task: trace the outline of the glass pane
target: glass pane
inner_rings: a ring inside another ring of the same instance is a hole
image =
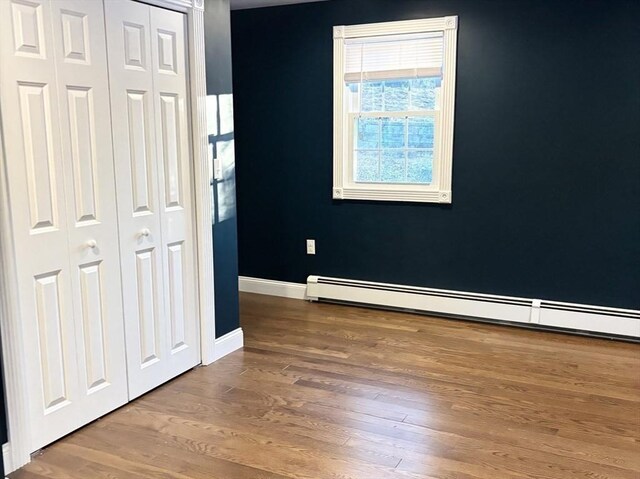
[[[407,182],[412,183],[423,183],[428,184],[432,182],[433,156],[433,150],[415,150],[407,152]]]
[[[431,117],[413,117],[408,119],[408,148],[433,148],[434,140],[434,119]]]
[[[369,111],[381,111],[383,107],[383,86],[382,82],[364,82],[362,85],[362,111],[368,112]]]
[[[359,92],[360,88],[360,83],[347,83],[346,86],[345,96],[345,100],[347,104],[349,112],[356,112],[360,111],[359,101],[360,97]]]
[[[406,120],[403,118],[382,118],[381,138],[382,148],[401,148],[405,147],[405,124]]]
[[[377,151],[355,151],[355,182],[374,182],[379,180],[379,152]]]
[[[383,150],[381,154],[381,166],[380,164],[381,178],[380,178],[382,182],[391,182],[396,183],[405,181],[405,150]]]
[[[356,149],[379,149],[379,142],[380,132],[379,130],[380,120],[376,118],[360,118],[356,120],[356,128],[357,134]]]
[[[409,104],[409,80],[396,80],[394,81],[386,81],[384,85],[384,107],[385,111],[404,111],[408,110]]]
[[[432,110],[436,109],[436,89],[440,87],[441,81],[441,77],[433,77],[429,78],[423,78],[411,80],[411,110]]]

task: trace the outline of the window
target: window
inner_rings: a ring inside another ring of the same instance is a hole
[[[334,27],[334,174],[333,197],[337,199],[355,199],[451,203],[451,183],[457,28],[457,16],[428,19]]]

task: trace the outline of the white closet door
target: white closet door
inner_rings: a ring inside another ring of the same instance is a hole
[[[195,232],[193,228],[195,217],[193,205],[193,178],[188,105],[186,43],[186,15],[150,6],[151,38],[157,152],[160,189],[159,205],[161,213],[164,280],[165,313],[168,324],[168,340],[171,374],[175,376],[200,362],[199,323],[197,313],[197,283],[195,265]]]
[[[122,299],[121,273],[112,142],[107,63],[106,36],[102,0],[52,0],[52,14],[63,150],[70,259],[72,271],[71,279],[76,322],[77,364],[82,393],[87,396],[82,406],[86,423],[126,403],[128,399]]]
[[[130,398],[136,397],[198,364],[200,360],[195,294],[196,285],[193,259],[190,156],[187,121],[184,22],[184,15],[125,0],[105,2],[112,106],[114,113],[114,145],[116,156],[116,174],[120,222],[120,240],[123,270],[123,294]]]
[[[108,138],[104,142],[99,134],[109,130],[109,105],[100,99],[107,96],[103,13],[100,3],[92,1],[1,0],[0,5],[1,102],[18,280],[19,301],[27,366],[24,376],[28,384],[31,425],[31,449],[35,450],[123,404],[127,398],[121,318],[118,253],[114,231],[117,227],[113,210],[113,173],[108,165],[112,161]],[[96,248],[88,247],[90,239],[96,241]],[[61,76],[56,79],[56,65]]]

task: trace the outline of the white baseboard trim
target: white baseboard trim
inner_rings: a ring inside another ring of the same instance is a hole
[[[241,327],[236,329],[216,339],[215,342],[213,362],[243,347],[244,343],[243,332]]]
[[[303,284],[256,278],[251,277],[239,276],[239,291],[244,292],[283,297],[295,299],[306,299],[306,292],[307,286]]]
[[[12,460],[10,445],[9,443],[4,443],[2,446],[2,451],[4,471],[7,475],[15,470],[12,466],[13,461]]]

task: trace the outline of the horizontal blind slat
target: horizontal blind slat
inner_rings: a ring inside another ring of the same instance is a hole
[[[427,38],[404,38],[396,36],[392,41],[381,36],[379,41],[374,38],[368,38],[361,41],[352,41],[345,45],[345,80],[352,81],[356,78],[371,79],[384,79],[397,78],[395,74],[405,77],[410,72],[414,72],[408,77],[412,77],[421,72],[438,72],[443,63],[443,48],[444,44],[442,35],[435,36],[431,35]]]
[[[344,79],[346,83],[357,83],[361,81],[378,81],[402,79],[409,79],[441,76],[442,71],[441,67],[436,67],[432,68],[423,68],[399,70],[394,70],[372,71],[360,73],[361,72],[346,73]]]

